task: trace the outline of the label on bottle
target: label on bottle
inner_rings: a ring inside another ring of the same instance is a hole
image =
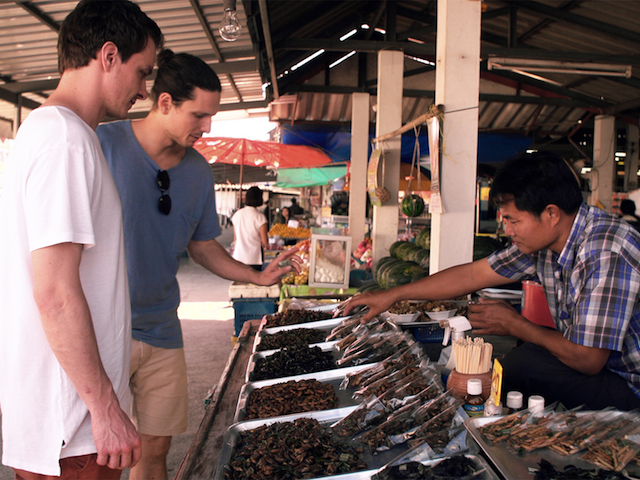
[[[464,404],[464,409],[470,418],[471,417],[480,417],[484,415],[484,404],[476,405]]]

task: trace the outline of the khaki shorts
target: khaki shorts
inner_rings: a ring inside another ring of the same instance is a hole
[[[183,349],[163,349],[132,339],[132,354],[130,370],[130,386],[133,398],[132,411],[132,416],[139,433],[156,436],[173,436],[187,431],[188,413],[188,395],[186,363]]]

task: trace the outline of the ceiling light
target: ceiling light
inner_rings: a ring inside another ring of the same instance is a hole
[[[231,42],[237,40],[241,33],[242,28],[237,18],[236,5],[236,0],[223,0],[223,4],[224,12],[222,20],[219,27],[219,35],[226,41]]]
[[[578,74],[587,75],[610,76],[631,78],[633,68],[629,65],[560,61],[492,57],[488,59],[488,70],[509,70],[514,71],[518,70],[526,72],[548,72]]]
[[[339,39],[340,41],[344,41],[349,38],[355,35],[358,31],[358,30],[354,28],[354,29],[340,37]]]
[[[335,61],[331,64],[329,66],[330,69],[338,65],[352,56],[355,55],[356,51],[351,51],[351,52],[347,54]]]

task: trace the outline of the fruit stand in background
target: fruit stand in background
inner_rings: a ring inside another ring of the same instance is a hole
[[[268,233],[269,237],[277,237],[285,239],[305,239],[311,237],[311,231],[309,228],[299,227],[290,227],[284,224],[277,223],[272,226]]]
[[[282,283],[285,285],[293,284],[294,285],[305,285],[308,283],[310,262],[310,240],[307,239],[300,242],[295,245],[299,250],[297,255],[302,259],[301,270],[299,274],[294,271],[289,273],[282,278]],[[285,247],[285,249],[291,248],[293,247]]]

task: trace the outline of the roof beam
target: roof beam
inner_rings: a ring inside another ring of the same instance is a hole
[[[285,50],[316,50],[323,49],[327,51],[338,51],[349,52],[351,51],[375,53],[392,48],[402,49],[406,53],[412,55],[435,55],[435,45],[423,44],[418,44],[411,42],[393,42],[377,41],[355,40],[348,40],[342,41],[330,39],[290,39],[280,42],[277,48]]]
[[[58,33],[60,29],[60,25],[52,18],[41,10],[30,1],[15,1],[16,4],[21,7],[31,15],[55,32]]]
[[[0,100],[5,101],[17,106],[21,100],[22,107],[30,109],[34,109],[40,106],[41,104],[37,102],[27,98],[23,97],[19,99],[20,95],[5,89],[4,86],[0,86]]]
[[[609,24],[583,16],[576,14],[567,12],[560,9],[529,0],[508,0],[508,2],[513,4],[519,8],[523,8],[532,11],[554,18],[595,30],[601,33],[607,33],[617,38],[621,38],[635,42],[640,43],[640,34],[629,30],[623,29],[618,26]]]

